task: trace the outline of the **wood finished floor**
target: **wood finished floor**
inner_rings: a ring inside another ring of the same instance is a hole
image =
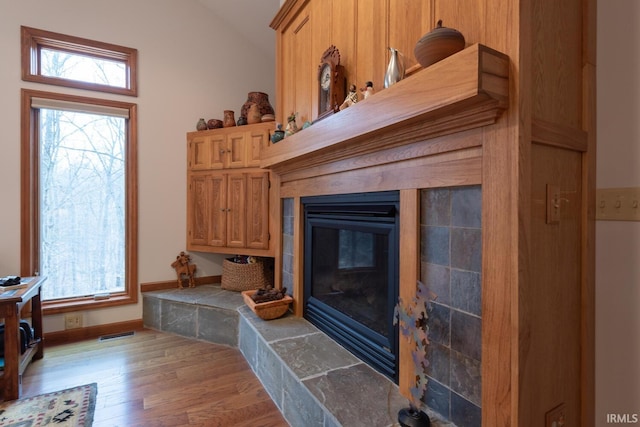
[[[93,427],[101,427],[230,426],[279,427],[288,425],[238,349],[189,339],[156,331],[138,331],[132,336],[100,341],[96,339],[45,348],[45,358],[29,365],[23,377],[23,398],[92,382],[99,384]]]

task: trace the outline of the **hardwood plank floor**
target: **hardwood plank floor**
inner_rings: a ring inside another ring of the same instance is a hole
[[[183,426],[222,427],[226,426],[283,427],[288,425],[238,349],[199,341],[152,330],[142,330],[131,336],[100,341],[95,339],[74,343],[46,347],[44,359],[31,363],[23,377],[23,398],[92,382],[99,384],[93,427],[166,427]]]

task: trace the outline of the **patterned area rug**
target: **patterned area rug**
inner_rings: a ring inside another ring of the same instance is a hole
[[[97,392],[97,384],[93,383],[37,396],[3,403],[0,404],[0,426],[7,427],[29,427],[48,426],[71,427],[90,427],[93,422],[93,417]]]

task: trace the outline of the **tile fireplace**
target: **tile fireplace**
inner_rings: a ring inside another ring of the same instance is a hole
[[[400,82],[368,99],[279,142],[265,151],[260,166],[271,169],[275,176],[282,210],[279,253],[283,256],[277,262],[278,282],[293,292],[295,316],[304,316],[308,256],[303,252],[310,235],[304,220],[306,198],[360,193],[397,192],[399,196],[398,245],[398,296],[405,300],[415,297],[417,280],[428,284],[438,296],[429,315],[430,338],[428,375],[429,383],[425,404],[457,425],[473,426],[500,419],[502,408],[497,408],[495,396],[509,390],[510,370],[509,346],[513,341],[510,313],[511,293],[505,291],[504,275],[516,257],[504,237],[514,230],[512,219],[514,198],[510,192],[502,193],[508,184],[491,174],[505,163],[493,150],[507,146],[496,138],[505,134],[500,117],[508,103],[509,59],[481,46],[472,46]],[[407,396],[415,378],[415,367],[410,340],[399,339],[397,383],[401,394]],[[340,249],[322,249],[328,254]],[[487,263],[486,258],[501,261]],[[496,367],[496,359],[505,362]]]

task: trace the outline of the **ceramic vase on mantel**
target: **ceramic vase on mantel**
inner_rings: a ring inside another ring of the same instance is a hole
[[[261,92],[249,92],[247,97],[247,101],[243,105],[241,109],[240,116],[247,118],[248,111],[252,104],[257,104],[261,117],[267,114],[275,114],[274,110],[269,101],[268,94]]]
[[[398,50],[389,46],[390,54],[391,52],[390,58],[387,69],[384,79],[384,87],[387,88],[404,78],[404,64]]]
[[[442,20],[438,20],[436,28],[424,35],[416,44],[414,50],[414,55],[418,63],[425,68],[455,53],[464,49],[465,45],[465,38],[457,29],[442,27]]]

